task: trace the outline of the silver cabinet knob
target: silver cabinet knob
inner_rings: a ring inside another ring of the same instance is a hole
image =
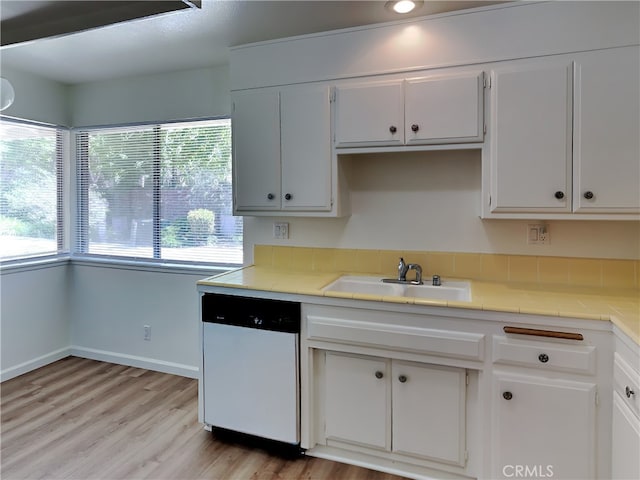
[[[418,132],[419,130],[419,125],[417,124],[412,124],[411,129],[414,133]]]
[[[407,376],[403,375],[400,375],[398,378],[398,379],[400,383],[404,383],[407,382],[408,379]]]
[[[394,134],[398,131],[397,130],[396,126],[393,126],[393,125],[389,127],[389,129],[390,133]]]
[[[267,198],[269,200],[273,200],[275,197],[276,196],[272,193],[268,193]]]
[[[584,196],[584,198],[588,200],[593,199],[594,195],[592,191],[586,191],[583,196]]]
[[[377,371],[375,372],[375,376],[378,380],[379,379],[383,378],[384,375],[382,371]]]
[[[513,394],[509,391],[504,391],[502,395],[505,400],[511,400],[513,398]]]

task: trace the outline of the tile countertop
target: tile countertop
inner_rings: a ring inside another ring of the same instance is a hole
[[[640,292],[636,289],[612,289],[589,287],[544,286],[538,284],[516,283],[501,283],[472,280],[471,285],[472,298],[471,302],[437,300],[407,297],[379,296],[374,295],[342,292],[323,292],[323,288],[346,273],[306,271],[301,272],[262,266],[249,266],[204,279],[197,283],[202,286],[215,286],[286,293],[389,302],[430,306],[439,306],[492,311],[530,314],[610,321],[631,338],[636,343],[640,345]]]

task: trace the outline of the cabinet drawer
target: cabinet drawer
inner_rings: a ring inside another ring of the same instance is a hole
[[[539,369],[588,374],[595,374],[596,360],[596,351],[594,346],[579,346],[560,344],[542,341],[528,341],[509,338],[502,336],[493,336],[493,363],[507,364],[530,367]]]
[[[636,416],[640,416],[640,373],[634,369],[616,352],[614,355],[614,390],[619,393],[623,400],[635,414]]]
[[[308,339],[357,345],[379,347],[389,350],[397,350],[479,361],[484,358],[484,335],[480,334],[425,328],[325,317],[308,315]]]

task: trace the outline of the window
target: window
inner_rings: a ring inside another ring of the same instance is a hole
[[[242,219],[232,215],[231,146],[230,119],[215,120],[154,125],[119,127],[84,130],[77,133],[79,225],[77,243],[78,253],[146,259],[223,264],[242,264]]]
[[[10,260],[59,253],[63,248],[63,235],[62,206],[63,192],[63,148],[67,131],[54,127],[0,118],[0,260]]]

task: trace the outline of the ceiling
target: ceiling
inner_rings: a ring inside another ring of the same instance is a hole
[[[242,44],[351,27],[484,6],[503,1],[425,1],[421,8],[412,14],[400,16],[384,8],[385,0],[300,1],[242,0],[187,0],[119,1],[0,0],[0,17],[3,38],[13,24],[15,32],[27,31],[34,40],[23,41],[17,36],[5,41],[0,49],[0,67],[30,72],[68,85],[116,78],[214,66],[228,63],[229,47]],[[134,5],[128,5],[120,10],[132,10],[122,17],[117,17],[113,11],[116,4],[136,4],[147,9],[150,3],[161,7],[157,12],[137,11]],[[136,18],[124,22],[118,18]],[[165,13],[175,7],[181,10]]]

